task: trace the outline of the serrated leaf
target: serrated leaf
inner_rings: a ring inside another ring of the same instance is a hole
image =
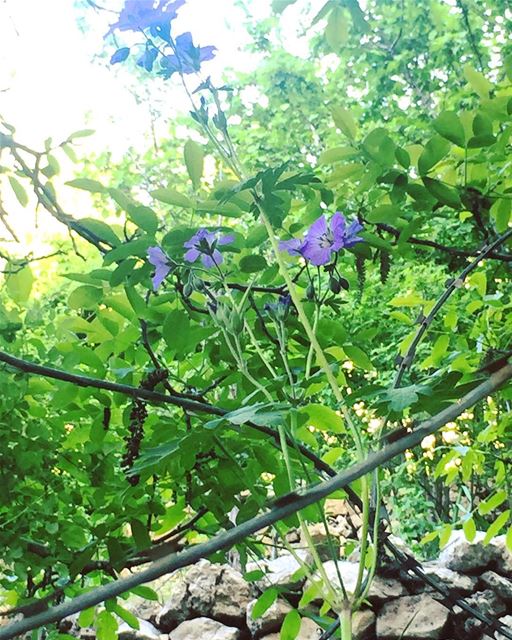
[[[200,181],[203,173],[204,159],[204,154],[203,147],[193,140],[190,140],[185,143],[184,150],[184,158],[187,170],[195,190],[200,186]]]
[[[442,111],[439,115],[433,122],[433,127],[439,135],[460,147],[465,147],[465,134],[463,126],[456,113],[452,111]]]

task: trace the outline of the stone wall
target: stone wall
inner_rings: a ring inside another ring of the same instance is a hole
[[[122,605],[134,612],[140,622],[140,630],[134,630],[124,623],[119,628],[119,640],[279,640],[279,630],[286,615],[299,601],[316,576],[305,577],[298,561],[289,552],[272,559],[265,560],[249,566],[248,570],[264,569],[265,576],[254,582],[248,583],[239,572],[229,565],[212,564],[206,560],[173,575],[162,578],[151,585],[160,594],[161,602],[146,601],[135,597]],[[368,605],[354,616],[354,640],[490,640],[478,620],[470,618],[460,609],[451,610],[444,605],[441,596],[411,573],[389,568],[376,576],[368,593]],[[425,573],[449,586],[453,595],[465,597],[468,603],[487,615],[497,618],[512,630],[512,554],[506,548],[504,536],[497,538],[489,545],[482,545],[483,534],[479,533],[471,544],[467,542],[461,532],[455,532],[438,559],[424,564]],[[298,640],[311,640],[320,638],[323,629],[315,622],[321,601],[312,595],[309,604],[300,608],[303,616]],[[269,586],[276,586],[282,595],[259,617],[254,620],[252,613],[258,596]],[[352,561],[339,560],[338,567],[348,592],[355,583],[358,564]],[[61,630],[86,640],[94,640],[94,631],[87,629],[79,629],[73,619],[61,622]],[[333,560],[325,560],[324,568],[333,585],[337,583],[337,571]],[[307,563],[310,559],[305,551],[297,551]],[[496,633],[496,640],[505,637]]]

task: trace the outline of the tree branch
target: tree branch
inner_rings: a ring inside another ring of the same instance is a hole
[[[495,373],[455,403],[421,424],[411,433],[380,450],[371,454],[363,461],[325,481],[309,488],[300,494],[293,492],[279,498],[268,512],[220,534],[207,542],[155,561],[145,570],[122,579],[103,585],[34,616],[0,628],[0,640],[8,640],[33,629],[49,624],[126,592],[141,584],[154,580],[166,574],[190,565],[207,556],[230,547],[252,534],[296,513],[307,506],[325,498],[333,492],[346,487],[352,482],[369,473],[409,449],[421,443],[422,439],[458,417],[461,413],[492,393],[512,378],[512,364],[508,364]],[[506,637],[512,639],[512,632],[508,631],[505,626],[494,623],[500,627],[500,632]]]

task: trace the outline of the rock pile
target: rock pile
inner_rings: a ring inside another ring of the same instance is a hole
[[[123,623],[119,628],[119,640],[279,640],[279,631],[285,617],[297,604],[315,576],[307,578],[300,564],[311,560],[303,550],[298,558],[289,553],[258,563],[257,567],[265,572],[265,576],[254,582],[248,583],[239,572],[227,565],[212,564],[206,560],[173,575],[161,579],[151,586],[160,594],[162,603],[145,601],[135,598],[123,604],[140,619],[140,628],[136,630]],[[487,635],[481,623],[457,607],[449,609],[439,593],[408,572],[402,572],[395,575],[377,575],[368,594],[368,605],[356,614],[354,620],[354,640],[491,640],[502,640],[502,634]],[[424,563],[425,573],[449,587],[453,595],[465,597],[470,605],[512,628],[512,555],[506,547],[503,535],[487,546],[482,543],[483,534],[478,534],[472,543],[467,542],[462,532],[455,532],[437,560]],[[313,596],[307,605],[301,608],[302,620],[298,640],[317,640],[322,632],[317,599]],[[258,596],[269,587],[275,587],[281,595],[259,618],[252,615]],[[344,560],[337,563],[347,591],[356,583],[357,563]],[[333,585],[337,584],[337,571],[333,560],[326,560],[323,566]],[[66,632],[86,640],[94,638],[94,631],[71,627]]]

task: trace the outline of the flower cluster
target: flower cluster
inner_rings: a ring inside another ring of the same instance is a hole
[[[235,240],[232,235],[223,235],[218,231],[209,231],[205,228],[201,228],[188,240],[183,245],[187,251],[183,258],[188,262],[195,262],[199,257],[203,265],[207,268],[219,266],[223,261],[223,257],[217,247],[231,243]],[[176,265],[165,253],[159,246],[153,246],[148,249],[148,262],[155,267],[155,271],[152,280],[154,290],[156,291],[163,281]]]
[[[300,255],[316,266],[326,265],[331,259],[333,254],[344,248],[349,248],[364,240],[357,235],[363,228],[357,220],[353,221],[348,227],[344,215],[337,211],[328,222],[324,215],[320,216],[309,228],[303,238],[295,238],[285,241],[281,241],[279,246],[282,251],[286,251],[291,255]]]
[[[210,60],[214,57],[216,48],[212,46],[200,47],[194,45],[191,32],[186,32],[173,39],[171,35],[171,23],[177,16],[177,12],[186,0],[161,0],[155,5],[154,0],[126,0],[117,22],[110,26],[107,36],[116,30],[125,31],[144,32],[147,28],[151,37],[146,36],[147,40],[143,52],[138,58],[136,64],[149,72],[153,70],[154,64],[160,54],[160,74],[166,79],[170,78],[173,73],[191,74],[200,70],[201,63]],[[130,55],[130,47],[122,47],[113,54],[110,61],[113,64],[124,62]],[[155,46],[151,38],[160,38],[163,42],[163,48]]]

